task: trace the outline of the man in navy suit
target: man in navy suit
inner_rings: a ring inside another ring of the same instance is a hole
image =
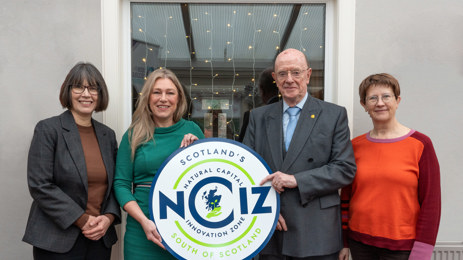
[[[275,190],[280,193],[280,214],[276,231],[259,256],[259,260],[336,260],[342,244],[339,189],[351,183],[354,177],[356,169],[348,125],[347,113],[345,108],[311,97],[308,93],[307,89],[312,71],[304,54],[296,49],[287,49],[280,53],[275,60],[273,76],[283,99],[279,102],[251,110],[249,125],[243,142],[262,156],[274,173],[263,179],[261,184],[270,181]],[[291,117],[287,112],[296,111]]]

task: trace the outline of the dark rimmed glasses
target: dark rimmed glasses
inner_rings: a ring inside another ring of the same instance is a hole
[[[87,89],[90,94],[93,95],[97,95],[99,94],[99,90],[98,86],[92,86],[94,85],[86,86],[78,84],[74,85],[71,85],[71,89],[73,93],[77,94],[81,94]]]

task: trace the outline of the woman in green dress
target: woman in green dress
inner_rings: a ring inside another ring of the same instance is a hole
[[[126,260],[141,259],[175,259],[164,247],[154,222],[149,219],[149,197],[151,182],[164,160],[180,147],[185,147],[199,138],[204,138],[202,131],[194,122],[181,119],[187,108],[187,103],[185,93],[179,81],[172,71],[165,69],[158,69],[150,74],[143,87],[131,125],[123,137],[117,155],[114,188],[117,200],[123,209],[128,213],[126,229],[124,240],[124,256]]]

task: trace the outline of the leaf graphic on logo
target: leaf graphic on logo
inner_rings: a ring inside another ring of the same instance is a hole
[[[220,215],[221,215],[222,212],[220,212],[221,208],[222,207],[216,207],[209,213],[208,213],[206,217],[209,218],[216,217]]]

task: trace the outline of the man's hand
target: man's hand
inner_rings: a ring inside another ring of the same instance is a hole
[[[278,222],[276,226],[276,230],[281,231],[287,231],[287,226],[285,220],[280,213],[279,216]]]
[[[278,171],[274,173],[267,176],[261,181],[260,185],[262,185],[268,181],[271,181],[272,187],[279,193],[283,192],[285,187],[286,188],[293,188],[297,187],[297,182],[294,176]]]

